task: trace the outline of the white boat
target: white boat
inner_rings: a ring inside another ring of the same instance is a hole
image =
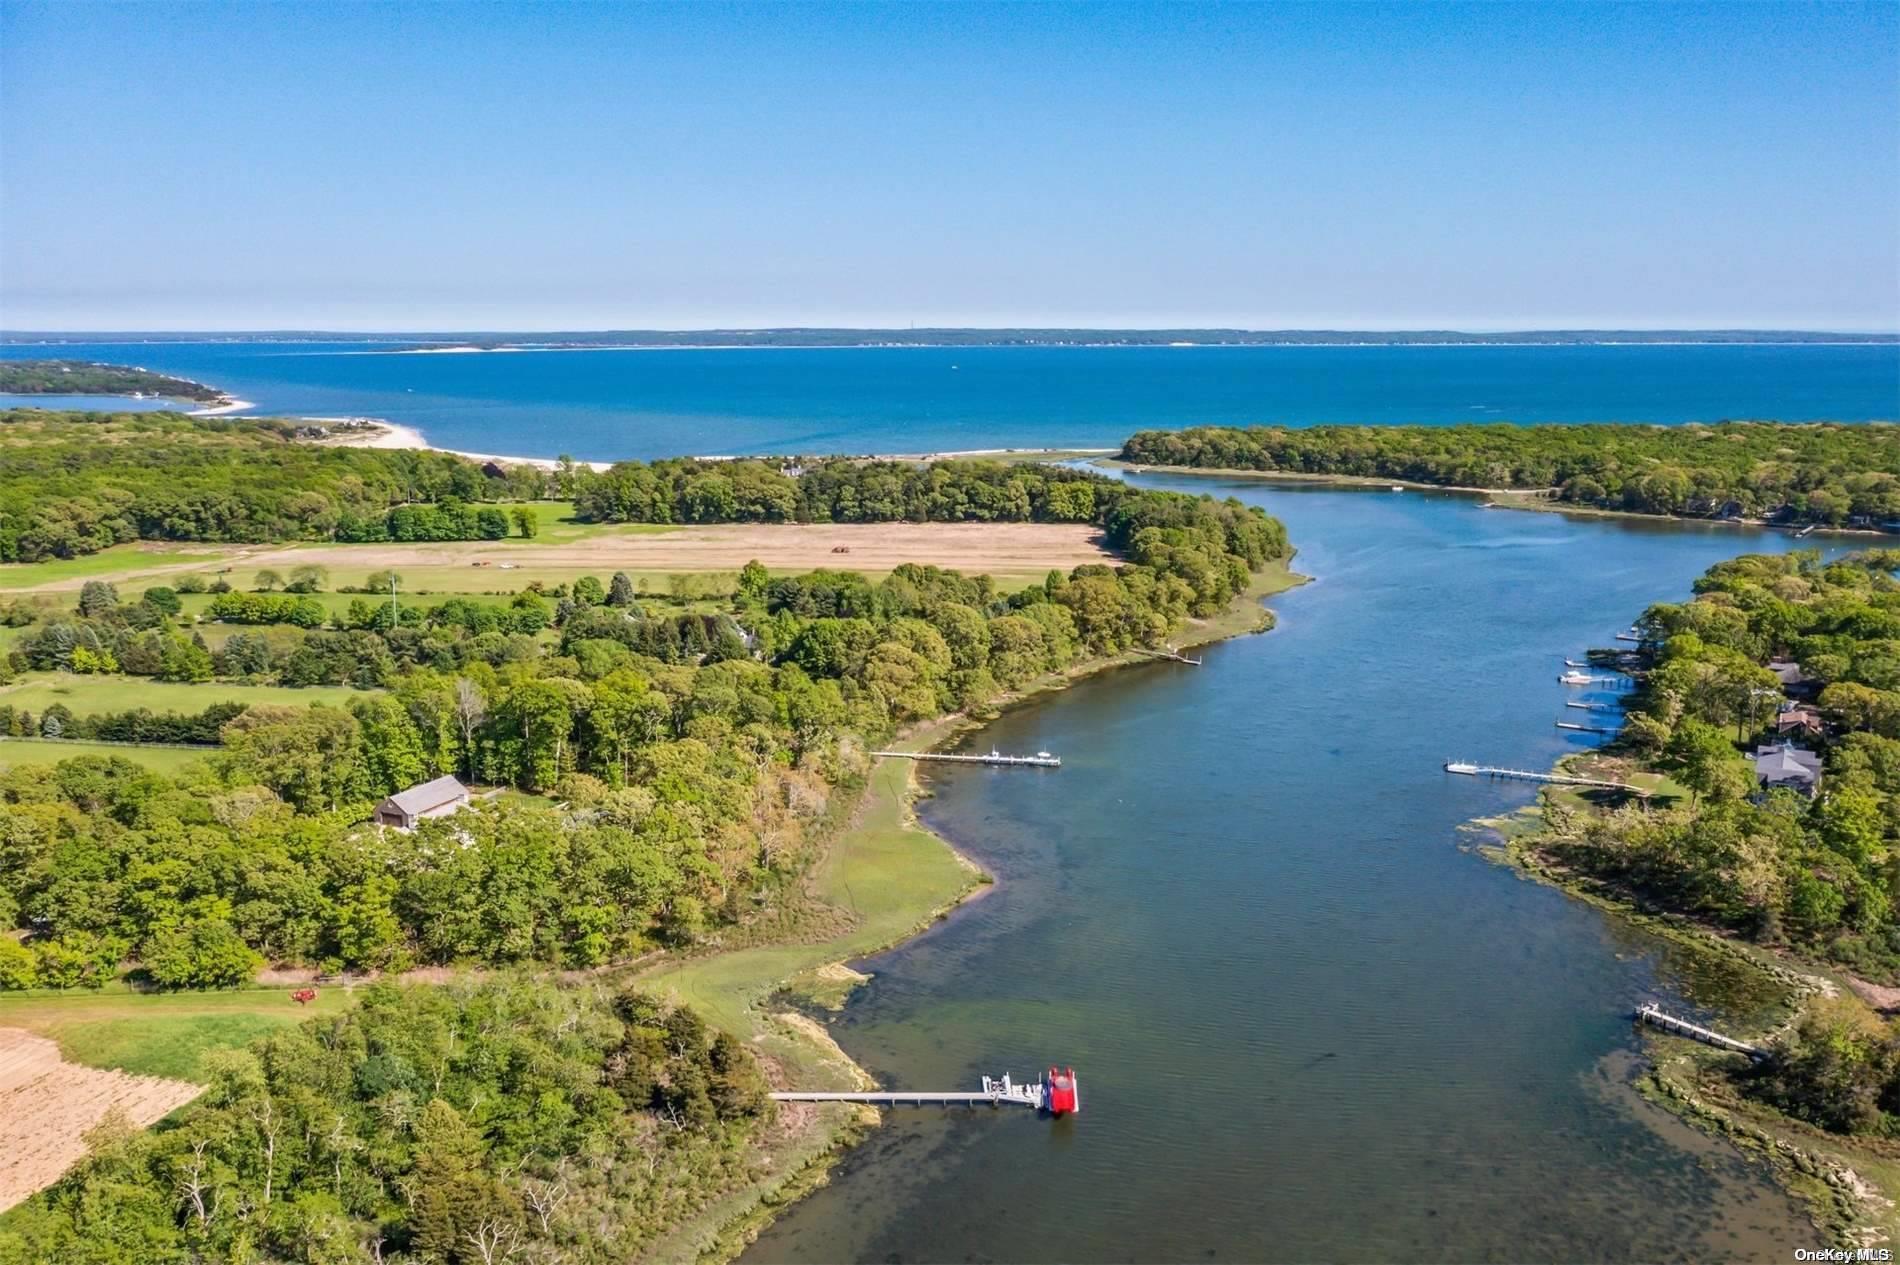
[[[1558,679],[1562,684],[1574,686],[1588,685],[1595,683],[1595,678],[1583,673],[1574,671],[1569,671],[1561,675]]]
[[[1565,657],[1564,664],[1567,668],[1580,669],[1591,666],[1590,663],[1575,661]]]
[[[1401,485],[1391,485],[1390,491],[1395,492],[1402,492],[1406,489]]]

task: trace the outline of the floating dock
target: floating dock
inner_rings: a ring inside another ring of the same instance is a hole
[[[1542,773],[1502,767],[1484,766],[1468,762],[1448,761],[1443,766],[1446,772],[1457,774],[1529,781],[1548,784],[1569,785],[1619,790],[1647,797],[1649,792],[1635,785],[1607,780],[1580,778],[1562,774]]]
[[[1609,712],[1619,710],[1619,705],[1608,703],[1596,703],[1577,701],[1566,701],[1563,705],[1567,708],[1591,711]]]
[[[900,758],[923,761],[974,763],[989,765],[1022,766],[1057,768],[1062,767],[1060,758],[1047,752],[1041,752],[1028,756],[1005,755],[993,750],[985,755],[965,755],[919,752],[889,751],[871,751],[870,756],[879,757]]]
[[[982,1077],[982,1089],[972,1092],[884,1091],[856,1092],[774,1092],[769,1097],[780,1102],[845,1102],[885,1106],[1019,1106],[1039,1110],[1050,1109],[1050,1085],[1046,1082],[1018,1083],[1006,1074],[1000,1078]],[[1079,1096],[1067,1110],[1079,1110]]]
[[[1655,1027],[1673,1034],[1721,1049],[1742,1054],[1757,1060],[1766,1059],[1770,1053],[1767,1049],[1729,1037],[1681,1018],[1669,1014],[1654,1004],[1645,1004],[1636,1011],[1634,1017],[1637,1022]]]
[[[1616,728],[1559,721],[1555,725],[1560,730],[1609,735],[1619,734],[1620,730]]]

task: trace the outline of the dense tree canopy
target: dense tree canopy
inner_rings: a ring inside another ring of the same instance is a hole
[[[1803,424],[1727,422],[1716,425],[1476,425],[1442,426],[1203,427],[1139,433],[1126,441],[1120,457],[1139,464],[1402,479],[1436,485],[1495,489],[1554,490],[1559,499],[1585,505],[1654,514],[1714,517],[1741,515],[1785,521],[1876,526],[1900,520],[1900,427],[1878,424]]]
[[[0,360],[0,394],[17,394],[153,396],[204,403],[222,402],[226,397],[215,388],[193,381],[137,368],[68,359],[43,360]]]
[[[546,479],[530,470],[524,483],[487,477],[475,463],[445,453],[344,447],[308,442],[311,424],[274,419],[190,417],[168,412],[103,414],[18,409],[0,412],[0,563],[77,556],[131,540],[254,542],[331,538],[347,527],[366,539],[490,538],[507,532],[478,516],[498,509],[467,511],[452,507],[497,497],[540,494]],[[458,536],[445,536],[435,502],[445,502]]]
[[[741,1042],[708,1029],[695,1014],[636,993],[502,979],[481,984],[372,986],[352,1009],[207,1058],[208,1092],[152,1132],[103,1125],[89,1137],[90,1157],[53,1187],[10,1213],[0,1231],[0,1259],[78,1265],[185,1265],[200,1261],[425,1262],[429,1265],[496,1265],[504,1261],[622,1262],[639,1259],[657,1235],[750,1174],[761,1162],[752,1141],[774,1112],[757,1062]]]

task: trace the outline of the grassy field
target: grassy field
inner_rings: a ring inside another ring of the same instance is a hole
[[[79,741],[50,741],[38,739],[0,738],[0,769],[36,764],[51,764],[84,756],[109,756],[122,758],[161,774],[175,773],[214,750],[210,747],[199,750],[171,747]]]
[[[162,569],[178,569],[195,561],[215,570],[218,560],[236,551],[233,547],[126,544],[77,558],[33,563],[0,564],[0,592],[25,589],[68,582],[75,589],[86,580],[131,575]]]
[[[0,704],[27,708],[37,713],[54,703],[62,703],[78,715],[145,708],[155,712],[196,713],[215,703],[234,701],[249,704],[277,704],[300,706],[318,703],[342,706],[369,693],[342,686],[316,686],[298,688],[213,682],[199,683],[162,682],[144,677],[118,675],[78,675],[56,672],[26,672],[0,689]]]
[[[318,1000],[304,1007],[291,1001],[288,988],[178,993],[139,993],[117,987],[95,992],[83,991],[0,994],[0,1026],[26,1029],[57,1041],[66,1059],[86,1065],[187,1080],[198,1080],[199,1059],[206,1050],[239,1046],[260,1035],[316,1014],[337,1012],[349,1005],[349,993],[341,988],[319,988]]]

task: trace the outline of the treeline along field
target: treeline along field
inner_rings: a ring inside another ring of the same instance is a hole
[[[101,414],[16,410],[0,413],[0,563],[72,558],[132,540],[255,543],[283,541],[401,542],[491,540],[537,532],[537,517],[524,506],[506,511],[490,502],[570,497],[582,522],[670,524],[944,522],[1074,523],[1100,525],[1113,547],[1124,549],[1144,526],[1170,524],[1166,504],[1092,472],[1020,463],[951,460],[929,464],[848,459],[624,462],[602,473],[567,464],[551,471],[523,465],[500,471],[444,452],[345,447],[304,441],[323,434],[323,426],[282,420],[191,418],[169,413]],[[1273,547],[1267,539],[1240,552]]]
[[[0,563],[74,557],[133,540],[249,543],[333,538],[340,524],[385,521],[397,506],[487,500],[511,494],[506,481],[486,479],[478,466],[459,457],[421,450],[371,450],[302,442],[312,427],[284,420],[193,418],[167,412],[128,414],[78,413],[23,409],[0,412]],[[488,534],[482,522],[469,522],[470,539]]]
[[[1714,425],[1536,425],[1249,427],[1206,427],[1137,433],[1124,444],[1120,459],[1143,465],[1396,479],[1443,486],[1550,491],[1561,501],[1583,506],[1659,515],[1761,518],[1779,522],[1874,526],[1900,521],[1900,427],[1884,424],[1726,422]]]

